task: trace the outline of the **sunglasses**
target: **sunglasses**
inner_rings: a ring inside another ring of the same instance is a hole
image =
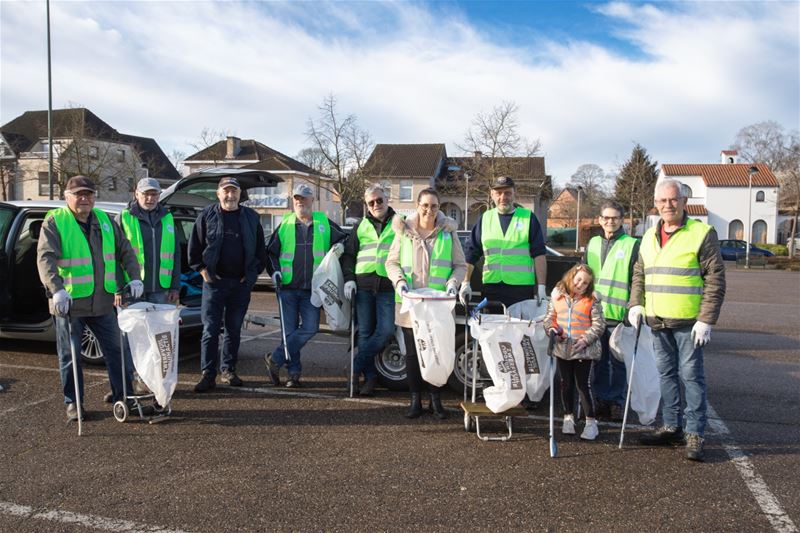
[[[378,199],[371,200],[366,203],[370,207],[383,205],[385,199],[381,198],[376,198]]]

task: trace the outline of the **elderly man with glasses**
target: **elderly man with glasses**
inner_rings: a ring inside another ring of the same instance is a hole
[[[394,287],[387,274],[385,263],[395,234],[391,222],[397,213],[389,206],[384,190],[375,184],[365,190],[364,199],[367,209],[365,216],[356,224],[346,244],[342,260],[343,273],[345,281],[345,296],[352,301],[354,297],[358,323],[358,354],[354,362],[352,390],[363,396],[373,396],[378,377],[374,360],[394,331]],[[364,374],[364,384],[359,389],[359,377]]]

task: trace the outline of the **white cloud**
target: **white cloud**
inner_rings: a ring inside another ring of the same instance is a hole
[[[538,39],[533,45],[512,47],[488,41],[485,29],[471,25],[463,14],[409,3],[354,3],[67,2],[51,4],[53,50],[54,106],[82,103],[122,132],[155,137],[168,153],[174,147],[191,153],[188,143],[206,126],[257,139],[292,156],[305,145],[304,124],[327,93],[337,94],[342,112],[355,113],[379,143],[445,142],[452,154],[474,114],[508,99],[518,103],[523,134],[543,141],[548,172],[564,182],[581,163],[597,163],[608,171],[628,157],[634,141],[641,142],[656,160],[676,162],[713,161],[741,126],[772,118],[791,128],[798,128],[798,3],[608,4],[596,7],[619,38],[640,47],[644,57],[626,57],[597,43],[574,40],[566,43]],[[0,119],[4,123],[26,110],[47,108],[44,6],[35,3],[1,2]]]

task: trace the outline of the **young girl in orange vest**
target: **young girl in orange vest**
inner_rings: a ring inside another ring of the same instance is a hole
[[[573,412],[575,387],[577,387],[582,408],[587,421],[580,438],[587,440],[595,440],[599,433],[595,416],[594,403],[591,390],[592,362],[601,358],[601,346],[599,340],[605,328],[605,324],[600,303],[594,297],[593,271],[587,265],[577,264],[566,273],[553,291],[544,323],[550,333],[556,334],[556,342],[553,352],[556,357],[560,378],[561,397],[564,413],[562,432],[566,434],[575,434],[575,421]]]

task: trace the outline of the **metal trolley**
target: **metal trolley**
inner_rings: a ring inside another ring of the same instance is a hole
[[[509,441],[513,435],[513,417],[527,417],[527,412],[523,407],[517,406],[500,413],[494,413],[483,402],[477,403],[477,389],[479,369],[478,364],[478,341],[473,337],[472,342],[471,356],[472,374],[471,379],[464,379],[464,398],[460,405],[464,411],[464,428],[466,432],[471,432],[474,426],[477,437],[483,441]],[[480,322],[482,310],[487,308],[502,309],[504,315],[507,315],[506,306],[500,302],[491,302],[485,299],[470,310],[468,307],[466,315]],[[487,419],[500,420],[505,423],[507,433],[495,435],[485,435],[481,433],[481,418]],[[465,322],[465,346],[469,346],[469,318]],[[463,376],[468,377],[467,368],[469,357],[465,356],[463,360]],[[481,377],[480,382],[492,382],[489,377]]]

